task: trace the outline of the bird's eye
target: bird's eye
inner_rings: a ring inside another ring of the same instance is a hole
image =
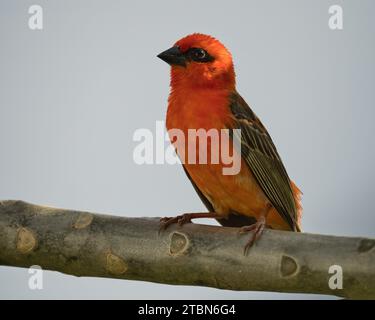
[[[189,56],[191,60],[198,62],[208,62],[213,60],[213,56],[212,58],[204,49],[200,48],[190,48],[188,52],[188,56]]]
[[[199,48],[193,51],[194,58],[196,58],[198,60],[204,59],[206,56],[206,51],[202,49]]]

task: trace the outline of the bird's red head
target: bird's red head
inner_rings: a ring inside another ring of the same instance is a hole
[[[173,89],[181,85],[185,87],[199,88],[218,88],[233,89],[235,85],[235,74],[231,55],[224,45],[214,38],[208,35],[194,33],[183,38],[177,41],[174,46],[158,55],[159,58],[171,65],[171,85]]]

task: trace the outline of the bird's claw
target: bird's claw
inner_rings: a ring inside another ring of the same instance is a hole
[[[179,225],[180,226],[181,226],[186,223],[191,223],[191,221],[192,223],[191,218],[189,214],[184,214],[180,216],[179,217],[177,222]]]
[[[189,214],[184,214],[174,217],[164,217],[160,219],[160,224],[159,233],[160,235],[160,232],[165,230],[172,224],[176,223],[180,226],[181,226],[186,223],[191,223],[191,218]]]
[[[249,232],[253,232],[250,238],[247,242],[244,247],[244,255],[247,255],[248,250],[251,248],[260,237],[261,236],[266,225],[266,223],[265,219],[260,219],[260,220],[253,224],[249,226],[245,226],[240,228],[239,233],[241,234]]]

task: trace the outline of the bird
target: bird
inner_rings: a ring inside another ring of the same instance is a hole
[[[227,165],[221,161],[217,163],[194,163],[194,161],[181,161],[186,175],[209,212],[186,213],[173,217],[160,218],[160,229],[164,230],[173,224],[183,225],[199,218],[213,218],[223,226],[240,228],[238,232],[251,234],[244,247],[245,254],[259,239],[265,228],[301,232],[302,207],[301,202],[302,192],[289,177],[281,158],[268,131],[257,116],[237,91],[236,86],[236,78],[232,56],[228,49],[218,40],[212,36],[200,33],[193,33],[180,39],[170,48],[156,56],[171,66],[170,89],[166,118],[167,130],[177,129],[187,135],[190,129],[219,130],[228,129],[229,143],[240,160],[240,169],[237,174],[223,175],[223,168]],[[197,152],[198,145],[188,146],[175,142],[174,146],[178,157],[186,159],[188,153]],[[211,155],[212,148],[221,148],[217,144],[207,141],[207,154]],[[233,133],[240,129],[240,136]],[[170,135],[171,142],[176,139]],[[234,147],[236,142],[240,149]]]

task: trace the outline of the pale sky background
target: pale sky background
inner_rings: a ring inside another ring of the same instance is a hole
[[[375,237],[375,214],[373,208],[375,173],[373,167],[375,160],[373,135],[375,112],[375,2],[371,0],[353,1],[300,0],[218,1],[133,1],[51,0],[27,1],[1,0],[0,9],[0,199],[21,199],[32,203],[127,216],[166,216],[187,212],[202,211],[203,206],[180,166],[162,165],[138,166],[133,162],[132,153],[136,144],[132,141],[133,131],[139,127],[154,130],[155,120],[164,120],[169,90],[169,67],[155,56],[173,44],[177,39],[194,32],[208,33],[220,39],[232,52],[236,66],[238,89],[269,130],[290,175],[304,192],[303,203],[304,208],[303,229],[307,232],[339,235]],[[326,298],[312,295],[244,292],[238,292],[199,287],[163,285],[143,282],[73,277],[54,272],[44,272],[44,290],[31,292],[28,287],[28,273],[26,269],[0,267],[0,299],[29,298],[180,299],[253,299]],[[328,28],[328,7],[333,4],[341,4],[344,11],[344,30],[334,32]],[[34,32],[28,28],[28,6],[38,3],[44,10],[44,30]]]

